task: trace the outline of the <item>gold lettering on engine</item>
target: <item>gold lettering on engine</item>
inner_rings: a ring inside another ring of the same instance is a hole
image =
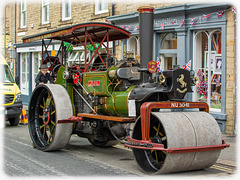
[[[179,82],[181,84],[180,87],[185,89],[182,90],[178,88],[177,87],[177,91],[181,93],[185,93],[187,90],[187,84],[184,80],[184,74],[181,74],[179,78],[177,78],[177,82]]]

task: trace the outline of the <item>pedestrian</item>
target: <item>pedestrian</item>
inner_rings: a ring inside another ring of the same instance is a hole
[[[40,84],[44,84],[48,82],[49,81],[51,82],[49,83],[54,83],[54,79],[53,78],[50,74],[51,73],[46,72],[48,71],[48,68],[46,64],[43,64],[42,66],[41,64],[40,71],[35,79],[36,86]]]

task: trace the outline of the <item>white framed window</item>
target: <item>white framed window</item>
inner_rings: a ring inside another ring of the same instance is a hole
[[[100,14],[108,12],[108,0],[95,0],[95,12],[96,16],[98,14]]]
[[[20,80],[21,86],[20,85],[22,94],[27,95],[29,94],[29,64],[28,60],[29,58],[28,53],[21,53],[20,60],[20,70],[21,76]]]
[[[140,55],[140,44],[139,37],[137,36],[131,36],[127,41],[127,53],[130,54],[130,57],[135,58]]]
[[[49,22],[49,0],[42,0],[42,24],[48,24]]]
[[[71,18],[71,0],[62,0],[62,21],[70,20]]]
[[[35,81],[35,79],[38,74],[40,70],[39,69],[41,65],[42,53],[40,52],[33,52],[32,55],[32,90],[34,90],[36,86]]]
[[[21,18],[20,27],[22,28],[26,28],[26,0],[21,0]]]
[[[222,106],[221,107],[222,97],[221,99],[222,93],[222,80],[223,82],[222,73],[222,63],[224,60],[222,57],[222,51],[221,53],[222,45],[221,39],[222,33],[221,35],[221,30],[217,29],[212,29],[208,30],[202,30],[194,31],[193,36],[193,69],[197,75],[198,79],[198,83],[193,89],[194,92],[193,97],[193,101],[207,102],[210,108],[210,111],[215,112],[221,112]]]

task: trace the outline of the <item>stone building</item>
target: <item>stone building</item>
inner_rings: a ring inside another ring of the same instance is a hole
[[[155,4],[107,3],[107,1],[96,0],[92,3],[85,3],[71,2],[71,0],[64,0],[60,2],[52,2],[45,0],[35,3],[26,2],[26,0],[22,0],[15,4],[13,3],[6,5],[6,14],[7,29],[9,36],[9,45],[15,47],[16,57],[13,62],[13,68],[16,75],[20,77],[20,86],[23,96],[23,101],[27,106],[32,91],[35,87],[34,80],[40,66],[41,54],[41,42],[37,41],[32,43],[22,44],[22,38],[26,36],[36,34],[54,29],[86,22],[106,22],[106,20],[131,32],[131,37],[130,39],[112,43],[111,49],[119,60],[126,54],[137,59],[139,58],[139,43],[138,14],[137,9],[141,6],[151,6],[155,8],[154,25],[154,37],[153,54],[154,60],[159,59],[162,70],[166,70],[176,65],[182,66],[191,60],[191,68],[199,78],[199,83],[193,89],[193,93],[187,96],[187,99],[191,101],[204,101],[210,103],[210,112],[218,122],[223,133],[230,134],[234,134],[236,121],[235,104],[236,95],[235,88],[236,87],[235,72],[236,63],[235,58],[235,31],[236,21],[233,7],[227,4],[165,4],[156,2]],[[77,46],[69,56],[69,62],[74,61],[74,58],[82,56],[84,51]],[[58,48],[58,42],[52,42],[50,46],[50,51]],[[209,84],[212,88],[206,89]],[[207,78],[210,74],[211,78]]]

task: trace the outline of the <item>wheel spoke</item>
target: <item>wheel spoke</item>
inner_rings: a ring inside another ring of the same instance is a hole
[[[55,110],[51,112],[51,114],[52,116],[55,112]]]
[[[53,136],[52,131],[54,129],[54,125],[52,128],[52,130],[48,124],[49,133],[50,133],[48,138],[48,142],[47,140],[48,144],[51,138],[52,140]]]
[[[46,131],[46,127],[44,123],[44,125],[43,128],[44,126],[43,133],[43,138],[44,138]]]
[[[168,138],[165,136],[160,139],[163,141],[164,141]]]
[[[51,123],[55,126],[55,124],[51,119]]]
[[[40,129],[44,127],[45,125],[44,123],[41,127],[40,125]]]
[[[155,153],[156,160],[158,163],[158,155],[156,150]]]
[[[158,135],[158,133],[161,137],[162,136],[164,135],[159,131],[160,125],[160,124],[159,122],[158,129],[154,126],[153,127],[154,130],[156,130],[156,135]]]

